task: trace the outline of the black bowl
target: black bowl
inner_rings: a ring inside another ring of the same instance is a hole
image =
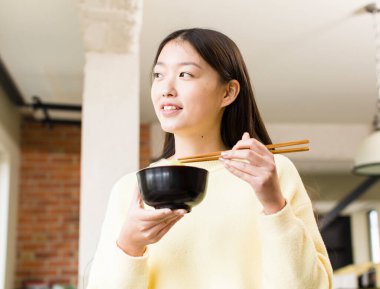
[[[200,168],[188,166],[180,166],[166,166],[152,167],[140,170],[137,174],[138,182],[142,198],[146,204],[155,208],[169,208],[173,210],[178,209],[184,209],[189,212],[192,207],[200,203],[203,199],[206,191],[208,175],[208,171]]]

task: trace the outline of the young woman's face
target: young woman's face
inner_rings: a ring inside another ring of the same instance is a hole
[[[222,113],[222,103],[223,99],[226,94],[226,85],[221,82],[218,74],[196,51],[187,41],[179,40],[172,40],[165,45],[159,56],[153,72],[153,83],[151,89],[151,95],[153,104],[157,115],[164,131],[176,134],[204,134],[212,129],[219,129]]]

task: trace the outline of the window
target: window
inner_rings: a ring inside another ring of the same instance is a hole
[[[370,210],[368,213],[369,229],[370,241],[371,257],[371,261],[375,263],[379,263],[380,261],[380,250],[379,229],[379,225],[378,212],[375,210]]]

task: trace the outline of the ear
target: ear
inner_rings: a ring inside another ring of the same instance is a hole
[[[230,80],[226,86],[226,91],[221,104],[221,107],[226,107],[235,101],[240,91],[240,85],[238,81],[236,80]]]

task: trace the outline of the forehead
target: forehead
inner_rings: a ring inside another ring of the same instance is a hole
[[[195,62],[201,64],[206,62],[204,60],[195,49],[188,41],[177,39],[170,41],[165,45],[161,51],[157,60],[157,63],[167,63],[167,64],[179,62],[186,62],[190,61]]]

